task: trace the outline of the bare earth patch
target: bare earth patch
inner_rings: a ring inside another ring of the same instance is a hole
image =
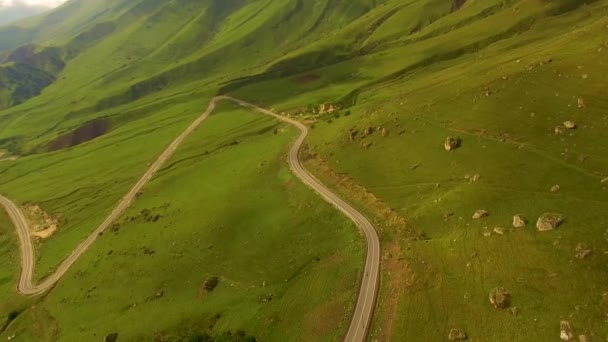
[[[371,214],[374,225],[380,230],[391,232],[393,236],[402,238],[412,237],[412,233],[407,229],[405,219],[392,209],[381,199],[347,175],[339,174],[332,170],[326,162],[318,156],[302,155],[307,167],[326,184],[331,184],[345,198],[363,208],[366,212]],[[407,288],[413,285],[415,276],[405,259],[401,258],[402,253],[398,238],[387,241],[382,241],[382,283],[377,305],[376,318],[380,318],[377,340],[382,341],[390,341],[394,318],[397,312],[400,294],[405,293]]]
[[[51,215],[44,211],[39,205],[34,204],[32,205],[28,205],[24,207],[24,213],[27,218],[31,223],[30,227],[32,228],[31,235],[41,239],[47,239],[53,235],[56,231],[58,227],[60,222],[61,216],[60,214],[55,214]]]
[[[320,77],[320,76],[316,74],[306,74],[296,78],[296,82],[300,84],[304,84],[313,82],[321,78]]]
[[[48,143],[48,151],[55,151],[75,146],[94,139],[107,133],[111,130],[111,122],[107,119],[99,119],[84,124],[76,129],[60,136]]]

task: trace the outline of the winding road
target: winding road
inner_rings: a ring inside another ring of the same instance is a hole
[[[380,244],[378,235],[374,227],[367,218],[332,192],[305,169],[300,162],[299,157],[300,150],[308,134],[308,128],[298,121],[277,114],[244,101],[227,96],[217,96],[211,100],[206,111],[199,117],[179,136],[174,140],[150,167],[129,192],[123,197],[117,206],[96,230],[75,249],[71,253],[60,265],[53,274],[49,275],[39,284],[33,284],[34,259],[35,259],[27,221],[16,205],[8,199],[0,195],[0,204],[4,207],[15,226],[18,234],[21,248],[21,258],[22,270],[18,285],[18,291],[25,295],[38,295],[50,290],[95,241],[101,233],[109,227],[130,205],[138,193],[162,166],[173,154],[178,147],[215,109],[218,101],[228,100],[266,115],[270,116],[294,126],[300,130],[300,134],[290,150],[288,160],[291,171],[305,184],[320,195],[325,200],[343,213],[357,225],[365,237],[367,245],[366,258],[358,296],[352,319],[344,341],[351,342],[361,342],[366,340],[374,310],[379,285],[380,257]]]

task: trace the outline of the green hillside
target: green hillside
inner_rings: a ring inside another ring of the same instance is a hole
[[[367,214],[378,227],[383,246],[381,287],[370,339],[381,341],[443,341],[454,327],[463,330],[472,341],[554,341],[560,337],[560,321],[569,321],[575,338],[586,334],[592,341],[608,339],[608,145],[604,142],[608,125],[608,1],[550,0],[465,1],[455,0],[111,0],[71,0],[52,13],[0,29],[0,148],[21,158],[0,161],[0,192],[23,205],[35,204],[61,218],[56,233],[37,243],[37,275],[42,278],[100,223],[154,159],[205,107],[212,96],[225,93],[300,118],[311,127],[305,165],[321,180]],[[352,225],[289,174],[284,156],[295,132],[252,112],[224,105],[191,137],[121,219],[119,228],[101,239],[47,297],[27,300],[12,292],[18,272],[17,246],[10,241],[11,226],[0,216],[0,253],[11,262],[8,269],[0,269],[0,313],[20,312],[0,335],[0,339],[17,334],[24,340],[73,341],[82,337],[97,339],[116,330],[125,340],[180,340],[200,331],[215,335],[241,329],[263,341],[336,341],[345,332],[354,301],[365,243]],[[535,226],[542,213],[560,213],[566,219],[556,230],[540,232]],[[508,309],[496,309],[488,299],[491,289],[505,287],[512,297]],[[211,275],[220,277],[218,291],[202,296],[196,292]],[[460,146],[449,153],[443,146],[448,137],[458,138]],[[511,222],[517,213],[527,218],[526,227],[516,229]],[[318,109],[330,104],[338,110],[327,114]],[[145,222],[148,215],[161,215],[159,222]],[[487,217],[472,219],[477,210],[486,210]],[[161,289],[161,299],[147,300]]]

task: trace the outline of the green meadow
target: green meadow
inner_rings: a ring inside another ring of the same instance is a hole
[[[608,183],[601,181],[608,176],[608,97],[605,75],[608,71],[608,2],[563,0],[455,1],[450,0],[194,1],[115,0],[103,6],[86,0],[73,0],[51,14],[0,29],[0,66],[28,62],[11,60],[9,50],[30,42],[37,46],[36,70],[51,73],[56,81],[23,103],[0,110],[0,149],[21,157],[14,161],[0,161],[0,192],[20,204],[36,203],[49,213],[61,213],[61,225],[53,237],[37,243],[36,277],[43,278],[100,223],[164,148],[204,110],[211,96],[224,93],[300,118],[311,128],[303,160],[312,173],[370,217],[378,229],[383,246],[381,286],[370,341],[443,341],[454,327],[463,330],[471,341],[554,341],[560,338],[560,321],[569,321],[576,339],[582,334],[594,341],[608,339]],[[0,338],[17,333],[22,340],[61,340],[98,339],[115,330],[124,340],[180,340],[205,330],[214,335],[241,330],[264,341],[308,341],[341,340],[352,311],[365,245],[354,226],[300,183],[288,170],[285,154],[297,133],[291,128],[256,113],[224,104],[184,143],[111,230],[105,233],[51,292],[42,298],[23,298],[14,293],[19,266],[16,238],[4,215],[0,217],[0,253],[7,266],[0,268],[0,308],[5,315],[20,312]],[[55,144],[101,120],[107,130],[80,145]],[[554,231],[540,232],[535,227],[538,216],[548,212],[563,214],[565,221]],[[511,295],[509,308],[495,309],[487,297],[495,287],[504,287]],[[450,153],[443,148],[447,137],[459,137],[462,145]],[[511,223],[515,214],[526,216],[527,226],[516,229]],[[336,105],[337,112],[320,114],[316,111],[322,103]],[[65,65],[60,71],[49,69],[56,52]],[[204,283],[217,276],[217,288],[207,293]],[[0,102],[4,107],[14,92],[3,89]],[[471,218],[478,209],[490,214],[482,219]]]
[[[356,293],[363,252],[363,247],[355,227],[330,206],[321,201],[289,172],[285,159],[287,149],[295,135],[294,129],[250,111],[222,105],[186,142],[149,184],[133,205],[110,230],[103,235],[52,292],[18,317],[4,334],[8,336],[14,333],[27,340],[57,340],[98,339],[114,331],[127,340],[147,340],[154,338],[178,340],[199,332],[244,331],[262,340],[337,340],[346,329]],[[44,243],[38,250],[41,266],[61,260],[60,250],[69,251],[79,239],[72,237],[88,233],[87,226],[74,226],[75,233],[61,232]],[[219,278],[217,288],[207,291],[204,284],[211,277]],[[15,277],[13,268],[6,282],[10,287]],[[115,155],[107,159],[119,165],[122,158]],[[117,196],[130,184],[126,181],[116,191]],[[6,255],[16,255],[14,250],[7,248]],[[130,168],[121,166],[125,177]],[[74,179],[65,174],[64,182]],[[82,159],[73,165],[84,166]],[[111,208],[104,208],[101,218]],[[113,178],[109,175],[106,180],[109,184]]]

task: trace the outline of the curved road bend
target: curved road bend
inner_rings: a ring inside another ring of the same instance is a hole
[[[214,111],[217,101],[228,100],[297,127],[301,133],[289,152],[289,165],[293,173],[304,183],[316,192],[324,199],[342,212],[358,226],[366,238],[367,246],[366,261],[354,313],[347,333],[344,340],[348,342],[360,342],[366,339],[373,314],[379,285],[380,255],[380,242],[374,227],[363,215],[347,203],[334,194],[303,167],[299,159],[299,152],[308,134],[308,128],[300,122],[277,114],[244,101],[227,96],[218,96],[211,100],[206,111],[199,117],[179,136],[168,147],[150,167],[135,185],[121,200],[117,206],[95,231],[75,249],[71,253],[60,265],[53,274],[49,275],[40,284],[33,284],[34,253],[26,220],[16,205],[4,197],[0,195],[0,205],[4,206],[15,226],[20,239],[22,271],[18,285],[18,291],[25,295],[37,295],[47,291],[64,276],[69,269],[88,248],[94,243],[98,236],[114,222],[129,206],[137,194],[171,156],[182,142]]]

